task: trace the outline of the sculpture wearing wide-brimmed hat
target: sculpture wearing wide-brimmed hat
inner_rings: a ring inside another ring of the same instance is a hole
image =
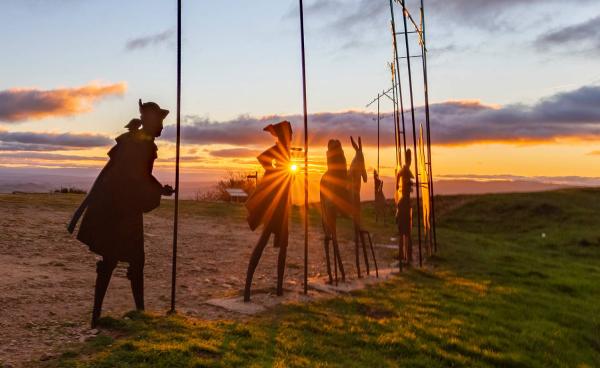
[[[154,142],[155,138],[161,135],[163,128],[163,120],[169,112],[153,102],[143,103],[139,100],[140,119],[133,119],[126,127],[130,130],[116,138],[116,144],[108,153],[109,161],[96,180],[88,195],[75,213],[67,229],[72,233],[79,218],[84,215],[76,238],[89,247],[91,251],[103,257],[102,261],[98,262],[94,310],[91,325],[95,325],[100,315],[102,302],[113,271],[119,261],[129,263],[129,276],[137,309],[144,309],[143,290],[143,270],[145,258],[144,248],[143,213],[148,212],[159,206],[161,195],[172,195],[173,189],[169,186],[163,186],[152,174],[154,162],[157,157],[157,147]]]

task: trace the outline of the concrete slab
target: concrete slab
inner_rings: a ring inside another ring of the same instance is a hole
[[[266,307],[253,301],[249,302],[244,302],[243,297],[239,297],[231,298],[217,298],[208,300],[203,303],[210,305],[222,308],[226,310],[242,314],[248,315],[252,315],[257,314],[263,312],[267,309]]]
[[[283,296],[278,296],[272,293],[259,292],[252,294],[250,302],[244,302],[242,296],[219,298],[211,299],[204,302],[206,304],[224,309],[231,312],[248,315],[253,315],[258,314],[281,304],[304,302],[309,302],[314,300],[319,296],[313,291],[309,291],[308,295],[304,295],[301,290],[285,290]]]
[[[266,311],[280,304],[297,303],[310,302],[319,299],[342,294],[346,294],[365,289],[369,286],[385,281],[397,274],[397,270],[389,268],[379,270],[379,277],[376,277],[374,269],[369,276],[366,275],[361,278],[350,278],[344,283],[340,281],[337,286],[327,283],[328,278],[321,276],[309,279],[309,294],[304,296],[301,286],[292,290],[285,290],[284,296],[278,296],[269,292],[258,292],[252,295],[250,302],[244,302],[242,296],[220,298],[216,298],[205,301],[204,303],[213,306],[232,312],[247,315],[255,315]]]
[[[375,242],[374,247],[378,248],[387,249],[397,250],[398,248],[398,244],[386,244],[376,243]]]
[[[328,277],[313,278],[309,280],[309,288],[322,292],[332,294],[345,294],[364,289],[368,286],[384,281],[397,274],[397,270],[388,268],[379,270],[379,276],[378,278],[373,270],[370,275],[366,275],[361,278],[356,278],[348,279],[344,282],[339,281],[337,285],[328,283]]]

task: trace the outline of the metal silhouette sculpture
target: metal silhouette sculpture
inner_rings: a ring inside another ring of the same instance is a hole
[[[350,136],[352,145],[355,151],[355,156],[352,161],[348,173],[348,179],[349,185],[348,187],[354,231],[355,251],[355,258],[358,278],[362,277],[360,267],[360,260],[359,249],[361,244],[365,263],[366,273],[370,275],[370,269],[367,249],[365,241],[365,236],[369,237],[368,238],[377,276],[378,276],[378,269],[374,250],[370,233],[362,228],[360,191],[362,182],[367,182],[367,173],[365,165],[364,155],[362,149],[362,142],[360,137],[358,137],[358,145]]]
[[[292,130],[291,125],[287,120],[277,124],[268,126],[263,129],[278,139],[276,143],[257,157],[265,172],[255,191],[250,195],[246,202],[248,213],[247,221],[253,231],[263,224],[262,233],[252,253],[248,267],[244,293],[244,301],[250,301],[252,279],[263,251],[267,244],[271,235],[274,234],[274,246],[279,249],[277,276],[277,295],[281,296],[283,292],[283,282],[288,242],[288,225],[290,205],[290,192],[293,176],[290,163],[291,159],[291,148]]]
[[[410,170],[412,159],[411,149],[407,149],[405,153],[405,164],[398,173],[396,180],[397,189],[401,196],[397,204],[396,215],[396,219],[399,235],[399,267],[402,268],[402,261],[412,264],[413,251],[413,247],[411,235],[412,231],[412,209],[410,200],[413,184],[412,180],[414,176]]]
[[[324,245],[329,283],[333,283],[334,278],[337,284],[338,276],[338,266],[341,274],[342,281],[345,281],[345,273],[339,250],[337,235],[337,216],[340,214],[350,215],[351,211],[351,207],[348,195],[348,181],[347,164],[343,149],[340,141],[331,139],[328,143],[327,160],[327,170],[320,180],[320,196],[322,220],[322,224],[325,235],[324,240]],[[334,271],[335,279],[332,275],[331,268],[329,244],[331,241],[333,245]]]
[[[369,242],[376,273],[378,277],[378,267],[370,233],[362,228],[361,221],[361,207],[360,198],[361,180],[367,182],[367,176],[362,147],[361,137],[358,138],[358,145],[351,136],[351,141],[355,151],[355,156],[352,161],[349,170],[346,170],[346,159],[341,144],[339,140],[332,140],[328,141],[327,161],[328,169],[321,179],[320,186],[320,194],[322,214],[322,222],[325,235],[324,244],[329,282],[338,282],[337,267],[339,266],[343,281],[345,281],[345,273],[339,250],[336,221],[338,215],[349,216],[353,222],[357,276],[362,278],[360,268],[360,244],[362,246],[367,275],[370,274],[370,269],[367,249],[365,241],[365,235]],[[333,242],[334,260],[334,275],[332,275],[329,248],[329,241]]]
[[[374,198],[376,222],[378,222],[380,216],[385,226],[386,204],[386,200],[385,196],[383,192],[383,180],[380,179],[378,171],[374,169]]]
[[[102,256],[102,260],[97,263],[97,274],[91,326],[95,327],[101,314],[102,304],[113,272],[120,261],[129,263],[127,275],[130,281],[135,304],[138,310],[144,310],[144,288],[143,271],[145,260],[143,224],[143,213],[148,212],[159,206],[162,195],[171,195],[174,189],[167,185],[163,186],[152,174],[154,161],[157,157],[157,147],[154,142],[155,138],[160,136],[163,129],[163,121],[169,111],[160,108],[158,104],[151,102],[142,104],[140,99],[139,104],[141,119],[133,119],[126,127],[130,130],[116,139],[117,144],[108,152],[109,161],[99,175],[89,193],[75,213],[67,229],[72,234],[79,219],[83,215],[77,238],[89,247],[92,252]]]

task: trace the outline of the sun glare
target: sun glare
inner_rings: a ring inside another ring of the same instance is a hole
[[[290,167],[290,171],[294,173],[297,172],[298,168],[299,167],[295,164],[292,164]]]

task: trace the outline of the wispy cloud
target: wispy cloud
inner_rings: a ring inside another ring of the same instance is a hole
[[[593,54],[600,55],[600,14],[598,16],[580,23],[556,29],[548,33],[542,35],[537,38],[535,42],[536,47],[541,51],[556,50],[563,50],[568,49],[570,53],[577,52],[585,54]]]
[[[0,122],[11,123],[55,117],[70,116],[91,111],[94,103],[106,97],[123,95],[126,89],[126,83],[102,84],[93,83],[77,88],[62,88],[50,90],[44,90],[28,88],[14,88],[0,91]]]
[[[0,129],[0,151],[46,151],[69,150],[85,149],[97,147],[105,147],[112,144],[113,140],[103,135],[95,134],[54,133],[34,132],[11,132]]]
[[[476,101],[450,101],[431,105],[432,141],[437,144],[469,144],[485,142],[523,143],[532,142],[551,141],[562,138],[591,139],[600,139],[600,86],[586,86],[572,91],[560,93],[544,98],[532,105],[512,104],[500,107],[489,105]],[[291,121],[294,129],[296,144],[300,144],[302,121],[301,115],[275,115],[261,117],[243,116],[227,121],[212,121],[206,118],[187,116],[182,135],[184,142],[204,145],[225,144],[243,147],[258,147],[270,144],[274,141],[271,136],[262,131],[264,126],[283,120]],[[360,111],[314,113],[309,116],[311,144],[325,146],[330,138],[344,138],[361,135],[365,145],[376,145],[377,135],[376,114]],[[393,124],[389,113],[381,124],[381,144],[385,146],[393,145],[394,137]],[[176,131],[172,125],[165,128],[164,137],[173,141]],[[416,110],[417,123],[424,121],[424,108],[419,106]],[[410,124],[409,114],[406,114],[407,124]]]
[[[150,46],[154,46],[169,42],[173,39],[175,33],[173,29],[169,29],[162,32],[154,34],[144,36],[132,39],[127,42],[124,48],[129,51],[143,49]]]

